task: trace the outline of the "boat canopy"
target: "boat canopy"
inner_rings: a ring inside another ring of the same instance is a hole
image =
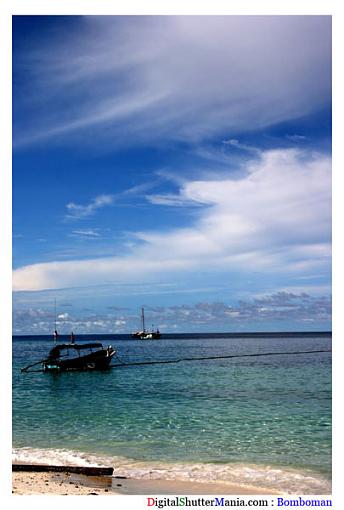
[[[50,352],[50,356],[59,356],[60,352],[61,351],[69,349],[73,349],[78,350],[96,348],[101,348],[102,350],[103,346],[102,343],[97,343],[77,344],[70,343],[68,344],[60,344],[53,347]]]

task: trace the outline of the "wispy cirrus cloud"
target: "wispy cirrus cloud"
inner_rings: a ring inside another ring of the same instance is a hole
[[[192,205],[193,206],[199,205],[203,205],[201,201],[199,204],[196,200],[192,200],[192,201],[188,198],[184,197],[179,194],[170,194],[164,193],[166,194],[162,194],[146,195],[145,197],[151,204],[160,205],[170,206],[179,207],[177,206],[183,207]]]
[[[73,230],[70,236],[85,239],[95,239],[100,237],[100,233],[98,231],[88,229],[90,230]]]
[[[321,154],[289,149],[262,152],[261,156],[250,160],[240,178],[233,179],[232,173],[221,180],[196,180],[183,182],[175,198],[168,196],[164,206],[178,205],[182,202],[189,205],[199,205],[189,226],[166,230],[132,232],[133,245],[122,256],[84,260],[58,261],[21,267],[14,271],[13,285],[15,290],[33,290],[92,285],[117,282],[143,282],[163,275],[172,279],[186,272],[190,274],[211,267],[213,272],[249,271],[258,270],[271,274],[285,272],[291,275],[306,274],[329,266],[331,256],[331,161],[329,157]]]
[[[48,48],[25,47],[25,54],[17,47],[17,61],[26,68],[26,94],[16,100],[15,109],[21,112],[14,125],[14,148],[49,140],[75,144],[80,136],[82,141],[110,143],[116,142],[116,146],[155,142],[160,140],[198,142],[223,132],[229,133],[257,129],[304,115],[327,106],[331,88],[331,20],[329,16],[179,16],[101,17],[94,16],[81,18],[73,31],[57,33]]]
[[[307,140],[307,137],[303,135],[294,134],[292,135],[286,135],[286,138],[289,140],[293,142],[298,142]]]
[[[79,219],[86,218],[94,214],[98,210],[102,208],[113,204],[114,200],[114,196],[112,195],[103,194],[98,196],[91,200],[91,202],[85,205],[77,204],[73,202],[67,204],[66,206],[68,213],[66,216],[67,219]]]
[[[159,177],[151,180],[151,181],[132,186],[120,192],[109,194],[101,194],[92,199],[89,203],[84,205],[73,202],[68,203],[66,206],[68,212],[65,216],[65,219],[70,219],[74,220],[87,218],[94,215],[99,210],[105,207],[133,199],[138,196],[142,197],[145,192],[157,186],[161,182],[161,177]],[[86,231],[85,230],[72,231],[85,236],[87,235],[95,237],[99,235],[93,230]]]
[[[233,147],[237,149],[249,152],[255,154],[259,155],[261,153],[261,149],[260,149],[256,147],[239,142],[239,140],[235,139],[231,139],[227,140],[223,140],[225,141],[221,142],[225,145]]]

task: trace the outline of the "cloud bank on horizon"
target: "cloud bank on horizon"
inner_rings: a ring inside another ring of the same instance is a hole
[[[284,291],[328,296],[331,290],[331,130],[331,17],[324,16],[159,16],[21,17],[14,17],[13,74],[13,120],[14,258],[13,289],[18,297],[27,293],[26,308],[34,302],[33,293],[65,289],[70,299],[73,289],[94,289],[94,308],[103,313],[104,301],[97,303],[97,287],[111,285],[119,303],[122,286],[150,286],[146,298],[152,306],[193,306],[199,302],[198,289],[216,288],[201,295],[205,303],[236,301],[244,296],[252,300]],[[180,281],[180,294],[164,301],[159,284],[170,285]],[[16,300],[20,316],[26,318],[23,298]],[[290,313],[290,320],[308,321],[306,316]],[[317,325],[316,307],[309,308],[309,316]],[[320,316],[317,324],[329,324],[329,314]],[[229,282],[225,291],[221,289],[222,281]],[[120,317],[116,330],[124,326]],[[24,193],[29,185],[33,196]],[[252,324],[259,319],[252,313]]]
[[[279,292],[268,296],[259,297],[249,301],[240,301],[237,305],[233,306],[220,302],[207,303],[203,302],[198,302],[192,305],[178,305],[166,307],[161,306],[148,308],[147,312],[152,322],[164,331],[173,332],[197,331],[201,329],[214,332],[220,323],[229,329],[234,325],[237,331],[245,331],[246,326],[254,323],[264,330],[267,321],[273,321],[284,324],[290,321],[290,317],[299,324],[304,322],[311,326],[314,315],[325,323],[331,320],[331,299],[327,297],[312,297],[305,293],[299,295],[289,292]],[[97,331],[105,334],[113,331],[124,334],[134,330],[137,326],[137,316],[130,309],[110,307],[112,309],[98,313],[86,310],[78,315],[67,312],[57,315],[56,325],[61,334],[68,334],[72,330],[85,334]],[[51,334],[51,324],[56,320],[51,310],[41,307],[29,307],[25,309],[16,309],[14,314],[15,334],[27,334],[29,329],[30,334]],[[68,309],[65,303],[62,307]]]

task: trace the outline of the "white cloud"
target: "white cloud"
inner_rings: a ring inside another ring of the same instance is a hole
[[[61,313],[63,314],[59,314],[57,318],[60,320],[68,320],[70,319],[70,315],[67,313]]]
[[[87,205],[82,205],[72,202],[66,205],[69,213],[66,217],[70,219],[79,219],[91,216],[99,209],[112,204],[114,199],[113,195],[102,194],[96,197]]]
[[[186,182],[182,185],[178,196],[183,202],[202,204],[192,226],[161,232],[137,232],[135,236],[137,241],[127,255],[99,259],[44,263],[23,267],[14,271],[13,284],[15,290],[34,290],[113,283],[134,282],[140,283],[164,276],[188,273],[205,269],[215,272],[245,271],[288,272],[293,275],[304,274],[329,267],[331,254],[331,162],[329,157],[290,149],[263,152],[260,157],[249,162],[242,178],[217,180],[202,180]]]
[[[224,140],[222,143],[229,146],[233,147],[237,149],[246,151],[252,153],[257,154],[257,155],[261,153],[261,151],[259,148],[245,144],[239,142],[238,140],[234,139],[230,139],[228,140]]]
[[[312,296],[303,292],[280,291],[244,300],[230,305],[225,302],[197,302],[193,304],[184,304],[172,306],[147,307],[147,314],[154,325],[164,332],[175,330],[181,332],[196,330],[208,326],[212,330],[216,329],[221,330],[252,330],[252,324],[263,324],[269,328],[272,323],[293,324],[295,328],[307,321],[318,328],[331,322],[331,298],[329,293]],[[76,335],[83,333],[128,333],[137,327],[137,314],[127,310],[119,316],[114,315],[113,311],[109,314],[90,314],[68,317],[64,313],[57,323],[58,331],[62,334],[69,334],[72,329]],[[14,329],[15,334],[48,334],[52,332],[53,324],[53,316],[42,309],[29,308],[21,306],[13,309]]]
[[[111,145],[138,143],[161,139],[199,141],[225,131],[229,136],[242,130],[252,130],[304,115],[328,105],[331,89],[331,21],[329,16],[194,16],[108,17],[87,17],[80,21],[79,30],[61,36],[47,47],[31,48],[25,47],[25,58],[19,53],[19,62],[28,69],[25,97],[18,98],[15,107],[27,114],[14,124],[14,146],[51,138],[72,142],[81,130],[83,144],[87,128],[91,128],[89,140],[97,143],[107,138]],[[56,111],[57,102],[61,108]]]
[[[94,230],[73,230],[71,234],[70,235],[74,237],[86,238],[87,239],[92,239],[100,237],[100,233]]]
[[[124,320],[116,320],[115,323],[116,326],[124,326],[128,323]]]
[[[303,141],[307,139],[307,137],[303,135],[299,135],[295,134],[293,135],[286,135],[286,137],[287,139],[292,141],[295,142]]]
[[[150,203],[158,205],[179,206],[183,207],[192,205],[193,206],[202,204],[197,204],[197,201],[195,200],[190,201],[190,199],[184,197],[179,194],[155,194],[153,195],[146,195],[145,199],[146,198]]]

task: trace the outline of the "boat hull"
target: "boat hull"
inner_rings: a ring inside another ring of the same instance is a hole
[[[148,333],[142,334],[134,333],[130,336],[133,337],[131,338],[144,340],[153,339],[159,339],[161,338],[161,334],[153,333]]]
[[[109,369],[112,358],[115,352],[107,352],[109,351],[104,349],[102,350],[85,355],[63,360],[64,359],[50,359],[44,362],[43,365],[44,371],[51,372],[58,372],[78,370],[80,371],[87,370],[104,370]]]

